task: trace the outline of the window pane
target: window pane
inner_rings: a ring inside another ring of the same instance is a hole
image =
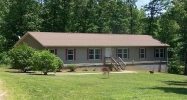
[[[141,54],[141,58],[145,58],[144,54]]]
[[[118,54],[118,57],[122,58],[122,54]]]
[[[95,54],[98,54],[96,55],[100,54],[100,49],[96,49],[95,52]]]
[[[163,52],[165,50],[161,49],[160,48],[160,52]]]
[[[118,49],[118,53],[122,53],[122,49]]]
[[[73,60],[73,55],[68,55],[68,60]]]
[[[123,49],[123,53],[127,53],[127,49]]]
[[[159,57],[159,53],[156,53],[156,57]]]
[[[49,50],[50,53],[54,53],[54,50]]]
[[[95,55],[95,59],[100,59],[100,55]]]
[[[159,49],[156,49],[156,52],[159,52]]]
[[[73,50],[68,50],[68,54],[73,54]]]
[[[144,53],[145,51],[145,49],[141,49],[141,53]]]
[[[124,58],[128,58],[127,54],[123,54],[123,56]]]
[[[94,55],[89,55],[89,59],[94,59]]]
[[[164,54],[162,53],[160,53],[160,57],[164,57]]]
[[[94,49],[89,49],[89,54],[94,54]]]

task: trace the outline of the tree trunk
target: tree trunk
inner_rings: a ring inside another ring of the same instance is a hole
[[[44,72],[43,70],[44,75],[47,75],[48,71],[46,69]]]

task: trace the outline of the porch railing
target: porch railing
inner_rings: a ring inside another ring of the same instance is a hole
[[[105,65],[110,65],[117,71],[122,70],[120,69],[125,70],[125,65],[126,65],[124,61],[119,57],[105,57],[104,64]]]

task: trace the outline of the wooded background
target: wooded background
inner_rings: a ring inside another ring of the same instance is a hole
[[[91,33],[112,34],[144,34],[151,35],[155,38],[161,41],[170,45],[168,55],[169,53],[169,72],[179,74],[183,73],[187,74],[187,68],[185,71],[186,61],[186,53],[187,41],[186,37],[187,31],[187,0],[152,0],[146,5],[140,9],[138,9],[136,4],[137,0],[0,0],[0,63],[4,63],[7,58],[7,51],[12,48],[14,44],[19,40],[18,36],[22,36],[28,31],[63,32]]]

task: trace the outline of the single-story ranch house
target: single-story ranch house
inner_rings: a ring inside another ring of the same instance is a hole
[[[47,49],[62,59],[65,64],[103,64],[105,61],[105,57],[118,57],[122,58],[123,61],[128,64],[133,64],[146,62],[155,63],[156,61],[160,61],[167,62],[167,48],[169,45],[155,39],[151,36],[147,35],[117,34],[108,34],[86,33],[67,33],[47,32],[27,32],[14,46],[24,43],[32,47],[40,50],[45,49]]]

